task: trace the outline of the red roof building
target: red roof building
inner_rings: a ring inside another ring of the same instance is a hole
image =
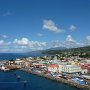
[[[58,72],[58,65],[56,64],[51,64],[49,65],[48,66],[48,71],[51,72]]]

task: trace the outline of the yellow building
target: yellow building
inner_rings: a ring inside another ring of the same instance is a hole
[[[69,73],[77,73],[81,72],[81,67],[77,65],[59,65],[59,72],[62,73],[60,72]]]

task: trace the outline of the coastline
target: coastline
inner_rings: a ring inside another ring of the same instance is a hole
[[[9,61],[9,59],[7,64],[7,60],[1,61],[1,65],[2,64],[5,66],[2,68],[6,70],[4,71],[8,71],[8,68],[11,70],[15,69],[13,68],[14,64],[16,67],[15,68],[19,70],[21,70],[25,72],[29,72],[28,73],[36,75],[44,78],[49,79],[53,81],[57,81],[56,82],[65,84],[72,87],[79,88],[81,90],[90,90],[90,85],[89,87],[90,83],[88,86],[87,82],[85,85],[83,83],[82,85],[78,83],[74,83],[76,82],[69,80],[71,79],[64,79],[60,77],[56,77],[51,75],[45,74],[41,72],[40,74],[40,72],[36,72],[31,70],[32,69],[32,65],[34,68],[33,64],[34,65],[32,62],[32,60],[34,60],[33,62],[37,61],[38,59],[35,60],[33,59],[28,58],[25,58],[21,59],[19,58],[15,60],[15,63],[14,60]],[[37,67],[40,61],[36,62],[35,65],[37,65]],[[6,66],[8,65],[11,67],[8,67]],[[31,61],[29,61],[30,59]],[[31,68],[30,66],[31,64]],[[7,67],[7,70],[6,68]],[[16,68],[17,67],[19,68]]]
[[[46,78],[47,79],[48,79],[61,83],[69,85],[73,87],[78,88],[84,90],[90,90],[90,87],[87,85],[82,85],[75,83],[72,81],[67,80],[62,78],[59,78],[48,75],[42,73],[32,72],[31,70],[23,69],[19,69],[26,72],[32,74],[42,77]]]

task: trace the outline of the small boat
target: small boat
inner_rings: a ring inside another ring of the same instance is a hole
[[[26,80],[22,82],[24,83],[24,86],[26,86],[27,82]]]
[[[18,79],[20,79],[22,77],[18,75],[17,78]]]

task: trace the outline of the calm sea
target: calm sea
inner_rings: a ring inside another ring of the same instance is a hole
[[[15,71],[5,72],[0,71],[0,90],[82,90],[80,89],[74,88],[67,85],[61,83],[57,83],[57,82],[46,79],[45,78],[34,75],[21,71],[17,71],[19,70]],[[16,53],[16,55],[14,54],[8,54],[8,55],[6,54],[2,55],[4,54],[0,54],[0,59],[10,59],[14,58],[19,57],[19,54],[20,56],[21,57],[23,56],[21,55],[19,53],[18,57]],[[22,76],[21,77],[21,78],[19,81],[17,78],[18,75]],[[27,83],[25,87],[23,82],[24,82],[26,79]]]
[[[0,60],[9,60],[19,58],[25,57],[36,56],[44,56],[44,54],[40,54],[32,53],[34,54],[30,53],[0,53]]]
[[[57,82],[46,79],[45,78],[34,75],[21,71],[13,71],[9,72],[0,72],[0,90],[79,90],[81,89],[74,88],[67,85],[61,83],[57,83]],[[22,76],[21,77],[20,81],[19,79],[18,81],[17,76],[15,76],[18,75]],[[26,79],[27,83],[25,87],[23,81],[25,81]],[[17,74],[15,75],[14,72],[15,73]]]

